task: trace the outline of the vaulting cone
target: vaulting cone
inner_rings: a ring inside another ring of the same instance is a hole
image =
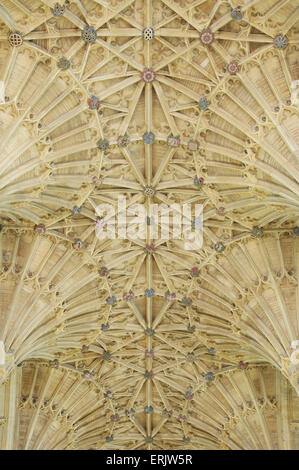
[[[233,336],[239,345],[263,360],[273,365],[285,375],[298,393],[299,352],[299,341],[297,337],[298,316],[297,305],[297,291],[299,259],[299,244],[298,237],[291,231],[287,234],[266,234],[260,239],[249,238],[243,242],[242,246],[236,245],[226,248],[225,256],[220,256],[215,264],[207,267],[207,271],[201,269],[201,290],[209,295],[202,295],[200,299],[200,310],[207,315],[202,317],[201,324],[212,331],[213,325],[210,320],[211,303],[209,297],[211,291],[216,295],[215,300],[219,306],[218,311],[213,300],[213,315],[227,321],[227,327],[233,331]]]
[[[63,365],[52,367],[49,361],[24,361],[22,367],[14,367],[5,383],[0,384],[0,438],[1,449],[55,450],[72,449],[78,450],[108,448],[111,434],[111,409],[107,414],[101,398],[103,393],[102,386],[96,381],[87,381],[79,370]],[[197,398],[192,403],[192,412],[184,411],[184,427],[193,446],[203,446],[207,449],[219,449],[224,448],[238,450],[285,449],[298,448],[298,435],[295,424],[299,402],[287,380],[272,366],[250,366],[245,370],[228,370],[215,375],[215,379],[207,385],[198,385],[199,394],[193,390]],[[122,414],[122,419],[113,423],[113,444],[119,449],[130,448],[143,437],[134,430],[129,430]],[[196,370],[189,374],[177,376],[177,382],[159,382],[159,392],[166,396],[169,387],[174,393],[177,385],[183,389],[195,384]],[[112,394],[119,393],[122,407],[128,407],[128,397],[121,392],[127,388],[123,379],[114,383]],[[162,429],[155,435],[163,447],[171,445]],[[164,403],[157,398],[155,413],[162,418]],[[177,408],[177,398],[170,393],[167,399],[169,408]],[[172,427],[182,410],[175,411],[168,424]],[[183,438],[183,434],[177,434],[177,426],[173,428],[180,440],[172,443],[175,447]],[[112,384],[107,368],[107,384]],[[284,418],[279,414],[279,410],[283,410]],[[136,423],[142,414],[139,410]],[[89,413],[90,406],[94,412]],[[114,374],[113,366],[110,370]]]
[[[102,396],[101,386],[93,381],[86,381],[81,372],[65,366],[51,367],[51,361],[36,361],[23,362],[22,367],[14,367],[4,383],[0,384],[0,450],[39,450],[50,449],[54,450],[73,449],[81,450],[106,444],[106,438],[109,434],[111,425],[103,406],[103,401],[98,398]],[[113,430],[116,434],[121,433],[121,423],[116,423]],[[93,410],[90,415],[89,409]]]
[[[188,426],[190,441],[194,446],[199,443],[198,432],[191,428],[203,430],[208,433],[209,439],[213,440],[212,448],[217,448],[237,450],[262,449],[282,449],[298,448],[298,434],[292,420],[297,414],[299,399],[294,393],[288,380],[277,370],[270,366],[256,366],[252,365],[245,370],[237,370],[227,371],[223,374],[215,374],[214,380],[209,383],[208,387],[202,387],[201,392],[192,403],[192,413],[186,413],[186,422]],[[188,381],[193,384],[195,380],[184,378],[184,387],[188,386]],[[205,443],[205,448],[212,444]],[[207,437],[201,434],[203,440]],[[181,384],[178,378],[177,385]]]
[[[64,246],[60,243],[25,230],[21,236],[2,234],[2,252],[5,262],[5,276],[1,281],[3,296],[0,319],[0,337],[6,348],[6,355],[2,344],[0,360],[0,373],[3,377],[9,372],[14,361],[16,365],[27,359],[38,357],[48,359],[54,359],[56,353],[64,353],[70,349],[81,350],[83,340],[88,343],[100,332],[102,320],[98,319],[98,310],[100,306],[104,306],[108,293],[107,288],[103,287],[100,292],[96,289],[99,284],[97,266],[88,267],[80,257],[70,252],[66,254]],[[95,295],[86,302],[86,296],[93,291],[99,292]],[[75,307],[69,307],[70,299],[77,298]],[[78,321],[78,308],[82,308],[86,315],[82,315]],[[4,245],[7,252],[15,254],[10,258],[5,258]],[[15,283],[11,282],[10,273],[15,270]],[[66,277],[65,273],[74,273]],[[105,282],[100,279],[100,285]],[[68,318],[66,323],[66,309]]]

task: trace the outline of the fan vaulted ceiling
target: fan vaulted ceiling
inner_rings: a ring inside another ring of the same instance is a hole
[[[1,245],[0,362],[0,449],[299,449],[299,371],[295,354],[299,348],[298,163],[299,124],[296,82],[299,78],[299,8],[297,0],[77,0],[61,3],[50,0],[1,0],[0,11],[0,182]],[[95,231],[97,205],[107,203],[117,206],[117,196],[125,194],[128,208],[136,203],[201,203],[204,207],[203,248],[186,252],[183,240],[151,240],[148,227],[147,240],[98,240]]]

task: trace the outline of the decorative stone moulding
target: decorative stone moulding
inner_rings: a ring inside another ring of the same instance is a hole
[[[148,358],[153,358],[154,356],[154,351],[152,350],[145,350],[145,357]]]
[[[200,34],[199,38],[200,38],[201,43],[204,45],[211,45],[214,40],[214,34],[211,30],[207,29],[204,29]]]
[[[154,410],[152,406],[145,406],[144,408],[144,412],[147,414],[152,414]]]
[[[154,289],[150,288],[152,289],[145,289],[145,295],[148,299],[149,298],[153,297],[155,292]]]
[[[224,207],[220,207],[216,209],[216,214],[219,216],[223,216],[225,213],[225,209]]]
[[[17,31],[13,31],[15,32],[10,32],[9,37],[8,35],[8,40],[11,46],[16,47],[18,47],[22,45],[23,43],[23,37],[21,33]]]
[[[246,370],[247,369],[249,364],[247,363],[249,362],[246,362],[240,361],[238,365],[238,368],[242,370]]]
[[[145,253],[149,255],[150,254],[154,253],[156,250],[155,246],[153,245],[155,244],[146,244],[145,249],[144,248]]]
[[[145,378],[149,380],[153,379],[154,378],[154,374],[153,371],[149,371],[147,369],[144,375],[144,379]]]
[[[95,185],[99,185],[103,183],[103,178],[101,177],[97,177],[95,175],[92,179],[92,184]]]
[[[217,242],[214,246],[214,248],[216,252],[221,253],[224,251],[225,247],[223,243],[221,242]]]
[[[254,238],[262,238],[263,236],[263,229],[260,227],[254,226],[252,231],[251,232],[251,236]]]
[[[185,415],[179,414],[178,419],[181,423],[182,422],[186,423],[187,421],[187,417]]]
[[[132,407],[131,409],[126,409],[125,411],[125,415],[129,418],[134,416],[135,415],[135,411]]]
[[[74,249],[83,249],[85,246],[84,242],[79,239],[75,240],[75,241],[72,246],[73,246]]]
[[[144,332],[146,336],[154,336],[155,334],[155,330],[154,330],[151,328],[146,328]]]
[[[112,306],[116,304],[116,298],[115,296],[111,296],[106,299],[106,303],[107,305],[111,305]]]
[[[198,267],[195,267],[191,268],[190,272],[192,277],[198,277],[200,275],[200,271]]]
[[[145,83],[152,83],[156,78],[156,73],[153,69],[149,68],[145,68],[141,74],[141,77]]]
[[[104,266],[100,268],[98,272],[101,277],[104,277],[108,275],[109,271],[105,266]]]
[[[52,368],[58,368],[59,366],[59,361],[56,359],[52,360],[49,361],[49,366]]]
[[[97,37],[97,33],[94,27],[90,26],[85,26],[81,34],[83,40],[87,43],[93,43],[96,41]]]
[[[156,193],[156,189],[152,186],[148,186],[148,185],[144,187],[143,192],[144,196],[148,198],[152,198],[155,194]]]
[[[126,133],[125,135],[121,136],[118,137],[117,142],[118,146],[121,147],[126,147],[128,146],[130,142],[130,138],[129,137]]]
[[[87,380],[90,380],[91,379],[93,375],[90,371],[86,370],[84,370],[82,374],[83,378]]]
[[[55,3],[53,9],[52,8],[53,15],[57,17],[62,16],[65,11],[65,5],[62,5],[58,3]]]
[[[92,96],[92,97],[88,99],[88,103],[89,109],[96,110],[98,110],[101,104],[100,100],[95,96]]]
[[[81,208],[77,206],[74,206],[72,210],[73,215],[76,215],[81,213]]]
[[[110,419],[112,422],[116,422],[120,420],[120,417],[118,413],[113,414],[115,415],[111,415]]]
[[[215,378],[215,377],[213,373],[214,372],[208,372],[205,376],[205,380],[209,382],[212,382]]]
[[[175,148],[179,147],[181,142],[180,141],[180,136],[175,136],[171,133],[168,137],[167,139],[167,143],[169,147]]]
[[[188,150],[193,151],[197,151],[199,147],[199,143],[197,141],[193,140],[189,140],[188,145]]]
[[[107,324],[102,324],[101,326],[101,330],[104,332],[108,331],[110,327],[109,323],[105,323]]]
[[[45,233],[46,231],[46,226],[43,224],[41,223],[34,226],[34,231],[38,234],[40,235]]]
[[[106,361],[109,361],[111,358],[112,357],[110,352],[108,351],[107,351],[102,355],[102,359]]]
[[[108,140],[106,139],[100,139],[97,143],[97,147],[101,150],[105,150],[109,149],[109,147],[110,145]]]
[[[154,134],[151,132],[146,132],[145,134],[144,132],[143,139],[144,143],[148,144],[152,144],[154,142],[155,138]]]
[[[107,223],[105,221],[103,217],[97,217],[97,219],[95,225],[96,229],[100,230],[106,227]]]
[[[282,35],[279,35],[275,37],[274,42],[274,46],[278,49],[282,49],[286,48],[288,44],[288,40],[287,37]]]
[[[206,110],[210,107],[209,106],[210,103],[206,97],[201,97],[203,98],[200,98],[198,105],[200,110]]]
[[[193,363],[195,360],[195,355],[192,353],[188,353],[186,356],[186,360],[191,363]]]
[[[168,302],[174,302],[176,299],[176,294],[174,293],[170,293],[169,291],[165,293],[165,297]]]
[[[143,39],[148,41],[154,39],[155,35],[154,29],[151,27],[147,27],[143,29],[142,34]]]
[[[132,290],[128,291],[130,292],[125,292],[123,295],[123,300],[129,302],[133,300],[134,300],[134,294]]]
[[[194,185],[199,188],[203,188],[202,187],[204,183],[204,178],[200,177],[195,177],[194,180]]]
[[[241,20],[243,18],[243,14],[241,10],[241,7],[240,6],[236,7],[236,8],[232,10],[232,18],[237,20]]]
[[[231,61],[231,62],[227,64],[227,71],[230,73],[228,74],[234,75],[239,72],[239,66],[237,62],[235,61]]]
[[[185,393],[185,398],[189,400],[192,400],[193,399],[193,395],[192,392],[188,391]]]
[[[57,63],[58,68],[60,68],[62,70],[66,70],[70,68],[71,64],[71,62],[67,59],[64,57],[63,57],[59,59]]]
[[[164,409],[162,413],[163,417],[168,418],[166,419],[170,419],[172,417],[173,413],[173,411],[171,410]]]
[[[192,299],[187,297],[184,297],[181,302],[182,302],[182,304],[186,307],[188,307],[192,305]]]

